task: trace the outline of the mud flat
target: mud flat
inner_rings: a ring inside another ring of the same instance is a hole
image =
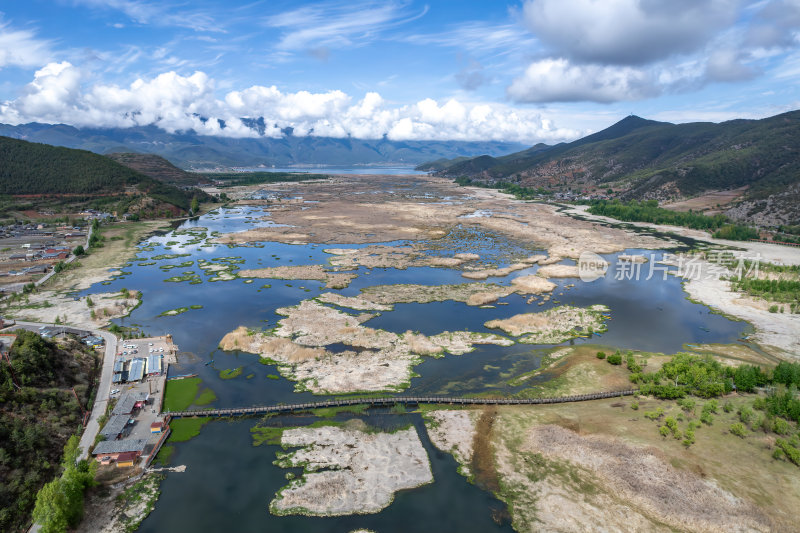
[[[539,276],[546,278],[575,278],[579,277],[579,270],[577,265],[550,264],[540,267],[536,274]]]
[[[515,315],[507,319],[490,320],[484,324],[489,328],[498,328],[511,335],[519,338],[517,342],[533,344],[556,344],[578,336],[594,332],[602,332],[606,330],[605,315],[609,310],[606,306],[597,304],[586,308],[582,308],[565,305],[553,308],[537,313],[527,313]]]
[[[523,262],[518,262],[506,267],[468,271],[463,273],[462,276],[468,279],[482,280],[491,277],[504,277],[516,271],[522,270],[531,267],[533,263]]]
[[[481,414],[480,410],[436,410],[425,413],[425,425],[431,442],[440,450],[451,454],[459,464],[458,472],[470,479],[472,474],[470,466],[473,458],[473,447],[477,421]]]
[[[393,268],[402,270],[412,267],[432,267],[455,268],[467,263],[480,259],[480,255],[469,253],[458,253],[448,257],[442,256],[428,255],[426,247],[420,244],[407,246],[372,245],[358,249],[324,249],[325,253],[335,256],[328,261],[333,266],[345,269],[354,269],[359,267],[372,268]]]
[[[272,189],[286,191],[317,203],[287,203],[280,209],[271,210],[271,220],[287,227],[260,227],[219,237],[215,241],[227,244],[263,241],[311,243],[363,244],[401,240],[433,240],[443,237],[453,228],[460,225],[492,231],[523,242],[536,243],[537,248],[547,249],[549,257],[544,263],[557,262],[562,258],[578,258],[581,252],[588,250],[601,254],[619,252],[629,248],[663,248],[675,244],[666,240],[570,217],[559,212],[556,206],[518,201],[498,191],[459,187],[450,180],[425,176],[403,177],[408,192],[397,192],[395,178],[374,175],[368,179],[343,176],[320,182],[309,182],[298,184],[275,184]],[[479,210],[495,214],[483,217],[459,218]],[[446,196],[451,204],[445,206],[440,200]],[[419,190],[423,190],[428,194],[420,198]]]
[[[528,275],[515,278],[510,282],[514,291],[520,294],[525,294],[536,295],[548,292],[552,292],[557,285],[537,275]]]
[[[338,289],[347,287],[350,283],[358,275],[351,273],[337,273],[326,271],[322,265],[302,265],[300,266],[282,266],[259,269],[255,269],[241,270],[238,274],[240,277],[251,278],[282,279],[287,280],[316,280],[325,282],[327,288]]]
[[[108,324],[114,318],[125,316],[139,304],[139,292],[130,290],[126,299],[120,292],[110,293],[100,293],[89,295],[90,301],[85,297],[77,299],[68,295],[51,292],[32,293],[26,301],[11,303],[4,310],[5,315],[18,319],[52,324],[57,322],[81,327],[94,328]]]
[[[427,455],[414,427],[390,433],[361,431],[352,427],[323,426],[315,428],[299,428],[284,430],[281,437],[282,447],[303,447],[298,450],[281,455],[275,463],[284,468],[303,467],[303,475],[280,490],[270,504],[270,512],[279,515],[297,514],[319,516],[334,516],[377,513],[392,502],[397,491],[418,487],[433,482],[433,477]]]
[[[493,302],[514,292],[511,288],[493,284],[471,283],[456,285],[436,285],[432,286],[412,284],[383,285],[367,287],[361,290],[361,295],[353,297],[346,297],[330,293],[324,293],[317,298],[319,301],[353,309],[387,311],[393,309],[393,304],[404,303],[427,303],[450,300],[467,303],[468,305],[477,306]]]
[[[442,356],[445,352],[456,355],[464,354],[474,349],[475,344],[513,345],[514,341],[498,335],[466,331],[444,332],[430,337],[410,332],[399,335],[392,332],[365,327],[361,324],[374,316],[370,314],[353,315],[325,306],[315,300],[304,300],[298,306],[278,309],[277,313],[285,316],[273,332],[254,332],[242,327],[225,335],[219,346],[225,350],[243,350],[258,354],[277,365],[281,375],[298,383],[296,390],[308,390],[316,394],[337,394],[357,392],[399,391],[408,387],[413,376],[413,367],[422,362],[421,355]],[[324,348],[331,345],[343,345],[353,348],[335,352]]]

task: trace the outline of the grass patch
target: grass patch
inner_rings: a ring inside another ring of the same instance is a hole
[[[194,403],[199,406],[207,405],[211,403],[217,399],[217,397],[213,390],[209,388],[205,388],[198,396]]]
[[[171,458],[175,451],[175,447],[170,445],[164,445],[159,451],[157,455],[154,460],[154,464],[164,467],[169,465]]]
[[[331,418],[343,413],[362,415],[366,413],[369,408],[369,404],[358,404],[348,406],[324,408],[313,409],[309,411],[314,415],[323,418]]]
[[[176,442],[185,442],[198,435],[202,427],[212,419],[209,417],[202,417],[198,418],[185,418],[175,419],[170,422],[170,426],[171,432],[167,442],[173,443]]]
[[[239,376],[243,373],[243,367],[237,367],[239,368],[221,370],[219,373],[219,377],[224,380],[233,379]]]
[[[200,377],[195,377],[178,380],[167,381],[164,397],[164,410],[169,411],[182,411],[188,409],[197,395],[202,381]]]
[[[158,317],[175,316],[182,314],[189,311],[189,307],[181,307],[179,308],[173,309],[165,311],[159,314]]]
[[[253,446],[259,446],[263,444],[274,445],[280,445],[283,431],[288,428],[276,427],[254,427],[250,429],[253,442]]]

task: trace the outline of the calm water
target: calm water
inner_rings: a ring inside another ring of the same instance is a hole
[[[418,488],[397,493],[393,502],[379,514],[336,517],[271,516],[267,508],[277,490],[288,483],[284,475],[291,470],[272,465],[278,446],[253,447],[249,429],[256,424],[255,418],[210,422],[198,437],[177,447],[172,463],[188,465],[186,472],[169,474],[161,486],[162,493],[155,509],[139,528],[139,532],[258,532],[346,532],[361,528],[367,528],[381,533],[420,532],[439,533],[457,531],[472,533],[513,531],[506,519],[496,523],[491,516],[503,515],[503,504],[484,491],[469,483],[456,472],[457,464],[451,456],[434,448],[430,442],[420,417],[415,415],[392,415],[390,420],[382,420],[379,415],[361,417],[367,424],[374,425],[394,424],[401,425],[414,424],[430,459],[434,482]],[[312,420],[286,416],[287,425],[304,425]]]
[[[309,167],[264,168],[260,167],[236,169],[239,171],[246,172],[295,172],[310,173],[333,174],[347,174],[366,175],[370,174],[393,175],[424,175],[428,172],[416,171],[413,166],[379,167],[350,167],[328,166],[311,166]]]
[[[217,395],[214,407],[296,402],[314,398],[310,393],[295,393],[292,381],[267,379],[268,374],[279,374],[274,367],[261,364],[255,354],[221,352],[215,347],[226,333],[242,325],[254,328],[273,327],[280,318],[275,309],[292,305],[326,291],[321,282],[298,280],[236,280],[212,282],[198,266],[198,259],[217,263],[226,258],[242,268],[325,263],[331,257],[322,250],[328,247],[358,248],[358,245],[329,246],[268,243],[234,247],[211,245],[203,238],[214,232],[244,231],[264,222],[257,220],[269,212],[261,208],[223,209],[184,224],[174,233],[150,238],[141,245],[136,260],[123,269],[125,274],[106,285],[95,285],[83,294],[129,288],[143,291],[143,304],[118,323],[142,328],[149,335],[171,334],[182,352],[177,365],[170,366],[170,375],[197,373]],[[285,470],[273,466],[275,447],[252,447],[248,430],[257,422],[253,419],[213,422],[190,442],[177,444],[173,464],[187,464],[186,473],[168,473],[158,505],[139,531],[347,531],[364,526],[382,533],[408,531],[511,531],[507,524],[499,526],[490,518],[502,505],[457,474],[454,459],[432,449],[418,416],[394,417],[416,425],[431,458],[435,484],[401,493],[387,509],[376,515],[335,518],[272,517],[267,507],[276,490],[285,484]],[[579,338],[564,344],[597,343],[625,348],[675,353],[686,343],[729,343],[741,338],[748,326],[711,313],[707,307],[687,301],[678,280],[671,276],[662,281],[660,274],[646,281],[649,264],[642,265],[641,279],[614,279],[616,255],[605,256],[612,265],[606,278],[588,284],[576,279],[552,280],[560,285],[543,306],[525,303],[527,298],[512,294],[491,310],[450,301],[425,304],[399,304],[369,321],[365,325],[401,333],[410,330],[432,335],[447,330],[489,331],[482,325],[488,320],[544,310],[560,303],[582,306],[601,303],[612,309],[608,332],[585,339]],[[462,394],[489,391],[514,392],[499,375],[512,369],[518,373],[538,368],[545,347],[519,344],[510,347],[480,346],[470,354],[426,360],[414,369],[421,376],[413,379],[407,393]],[[537,250],[468,228],[457,228],[451,235],[435,243],[441,256],[470,250],[501,266]],[[366,286],[395,283],[456,284],[467,282],[455,269],[418,268],[358,270],[359,277],[341,294],[353,295]],[[243,376],[232,380],[219,379],[219,370],[244,366]],[[191,305],[203,306],[174,317],[158,317],[163,311]],[[168,278],[188,274],[199,277],[201,284],[164,281]],[[488,279],[489,283],[508,284],[514,276],[536,272],[536,266],[506,278]],[[189,254],[181,257],[160,257],[166,254]]]

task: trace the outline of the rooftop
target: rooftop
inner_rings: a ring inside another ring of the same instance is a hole
[[[145,365],[145,359],[136,358],[131,361],[129,369],[128,381],[140,381],[144,377]]]
[[[114,415],[110,419],[101,430],[100,433],[110,440],[115,439],[118,435],[122,433],[129,420],[128,415]]]
[[[93,453],[93,455],[98,455],[115,453],[136,452],[141,452],[145,447],[147,443],[147,439],[122,439],[124,440],[102,441],[95,446]]]

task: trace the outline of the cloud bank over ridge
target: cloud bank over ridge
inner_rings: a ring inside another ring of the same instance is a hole
[[[149,79],[137,79],[127,87],[103,83],[87,84],[88,74],[67,61],[49,64],[34,73],[34,78],[16,99],[0,103],[0,122],[18,124],[27,122],[64,123],[80,127],[125,127],[155,125],[169,132],[193,130],[199,134],[235,137],[281,137],[285,128],[292,128],[295,135],[311,135],[342,138],[347,137],[370,139],[386,137],[392,140],[495,140],[529,142],[537,141],[556,142],[577,137],[583,132],[555,127],[535,110],[521,110],[495,103],[463,103],[455,99],[440,103],[428,98],[409,105],[390,105],[376,92],[368,92],[359,101],[339,90],[316,93],[306,91],[282,92],[275,86],[252,86],[246,89],[229,91],[221,98],[216,97],[215,80],[200,70],[186,77],[171,71]],[[263,131],[258,131],[249,124],[263,117]]]

